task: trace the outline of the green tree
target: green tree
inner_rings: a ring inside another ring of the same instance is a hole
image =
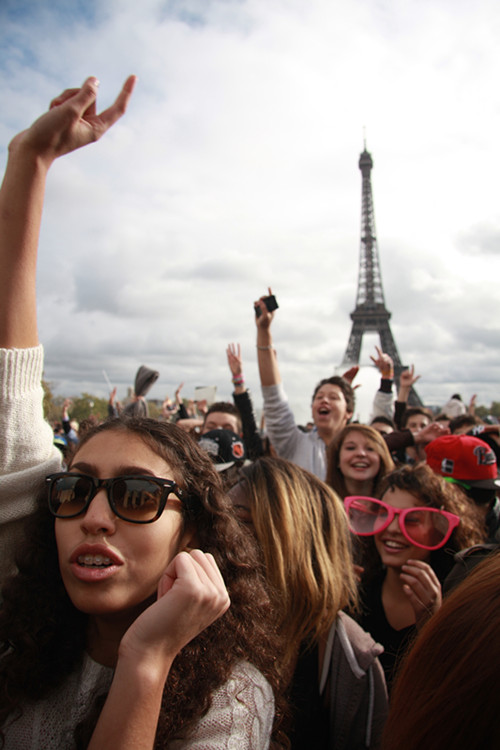
[[[70,418],[80,422],[92,415],[96,416],[100,419],[105,419],[108,415],[108,399],[101,398],[85,392],[78,397],[73,398],[70,406],[68,410]]]
[[[478,417],[483,418],[488,415],[492,415],[500,418],[500,402],[495,401],[491,403],[490,408],[483,405],[476,407],[475,412]]]
[[[60,422],[61,418],[62,407],[65,397],[53,395],[52,383],[43,379],[42,380],[42,387],[44,392],[43,407],[45,419],[51,423]]]
[[[44,392],[43,403],[43,407],[45,418],[52,422],[51,412],[52,414],[54,403],[54,396],[52,390],[52,384],[48,381],[42,378],[42,387]]]

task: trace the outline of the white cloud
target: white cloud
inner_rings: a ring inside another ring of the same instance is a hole
[[[443,403],[456,389],[486,404],[499,396],[497,282],[500,266],[496,240],[499,223],[496,153],[500,115],[495,96],[499,69],[493,2],[398,2],[305,0],[182,2],[111,0],[75,5],[71,15],[63,2],[22,15],[23,3],[8,3],[1,19],[8,47],[0,66],[5,105],[0,114],[2,146],[41,111],[58,91],[95,73],[101,79],[100,102],[107,107],[127,74],[136,71],[140,80],[126,116],[101,142],[54,164],[48,186],[39,267],[40,332],[46,347],[46,374],[66,392],[105,391],[103,367],[114,383],[129,384],[142,361],[161,370],[152,397],[186,381],[186,394],[203,381],[219,385],[219,395],[231,396],[224,348],[229,341],[242,341],[248,382],[260,404],[254,345],[253,300],[271,285],[281,304],[273,327],[285,384],[300,420],[307,421],[310,395],[316,381],[340,362],[346,347],[356,295],[361,189],[357,160],[363,144],[363,125],[374,162],[372,178],[383,284],[392,327],[402,359],[423,375],[418,388],[424,399]]]

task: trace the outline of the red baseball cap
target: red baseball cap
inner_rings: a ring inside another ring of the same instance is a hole
[[[473,487],[488,489],[500,489],[500,479],[495,455],[487,443],[477,438],[466,435],[447,435],[433,440],[425,446],[427,464],[432,468],[434,472],[444,477],[465,483]]]

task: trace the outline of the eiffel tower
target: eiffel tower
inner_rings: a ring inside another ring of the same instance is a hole
[[[375,222],[371,180],[371,172],[373,165],[371,154],[367,151],[365,142],[359,161],[359,168],[362,174],[362,204],[360,258],[357,293],[355,310],[351,313],[352,327],[342,366],[347,367],[359,364],[362,341],[365,332],[378,332],[382,351],[390,355],[394,363],[395,377],[398,382],[400,373],[404,370],[389,323],[392,314],[386,309],[383,291],[375,227]],[[409,399],[410,405],[422,405],[421,399],[412,387]]]

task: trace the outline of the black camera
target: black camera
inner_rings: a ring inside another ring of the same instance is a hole
[[[263,300],[268,311],[271,312],[275,310],[279,307],[276,299],[275,295],[269,295],[271,296],[264,297]],[[257,318],[261,315],[262,312],[259,306],[256,305],[254,309],[255,309],[255,313]]]

